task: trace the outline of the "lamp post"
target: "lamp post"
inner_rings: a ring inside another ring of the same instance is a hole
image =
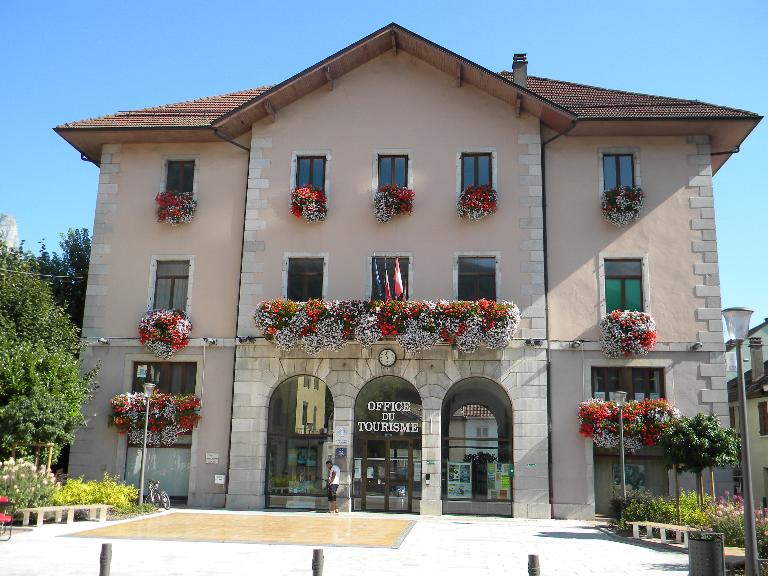
[[[623,406],[625,405],[627,393],[624,391],[616,391],[610,395],[619,408],[619,428],[620,448],[619,455],[620,463],[621,485],[622,506],[621,510],[623,515],[624,508],[626,505],[626,481],[624,449],[623,413]]]
[[[150,405],[150,399],[155,388],[155,384],[151,382],[144,383],[144,391],[146,407],[145,410],[145,420],[143,434],[143,443],[141,461],[139,500],[139,504],[142,504],[144,500],[144,481],[147,445],[147,436],[148,420]]]
[[[758,576],[760,572],[758,562],[754,506],[751,476],[751,470],[747,414],[747,402],[743,371],[743,364],[741,350],[742,343],[748,335],[750,319],[753,311],[745,308],[729,308],[722,311],[729,337],[735,344],[737,359],[737,375],[739,406],[739,424],[741,440],[741,457],[744,515],[745,555],[745,576]]]

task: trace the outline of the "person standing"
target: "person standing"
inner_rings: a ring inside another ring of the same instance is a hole
[[[338,513],[337,500],[337,493],[340,482],[340,470],[339,466],[334,464],[331,460],[326,460],[326,466],[329,474],[327,481],[327,494],[329,509],[329,513]]]

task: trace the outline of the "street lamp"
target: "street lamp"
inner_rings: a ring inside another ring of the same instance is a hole
[[[620,462],[621,484],[622,506],[621,510],[623,518],[624,507],[626,506],[626,481],[624,450],[623,412],[623,406],[625,405],[627,394],[625,391],[616,391],[611,394],[612,400],[616,403],[619,408],[619,422],[620,450],[619,454]]]
[[[145,420],[143,434],[143,442],[141,462],[140,479],[139,504],[142,504],[144,500],[144,479],[146,458],[147,442],[148,419],[150,408],[150,399],[155,388],[155,384],[151,382],[146,382],[144,385],[144,392],[146,405],[145,412]]]
[[[739,408],[739,424],[741,440],[741,458],[744,514],[745,552],[745,570],[746,576],[758,576],[760,572],[758,562],[753,493],[752,489],[750,455],[747,419],[747,402],[743,371],[743,365],[741,349],[742,343],[748,335],[750,319],[753,311],[745,308],[729,308],[722,311],[724,317],[729,338],[735,342],[737,361],[737,373]]]

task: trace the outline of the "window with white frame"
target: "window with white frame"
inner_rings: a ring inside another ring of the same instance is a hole
[[[286,297],[290,300],[305,302],[310,299],[322,299],[324,282],[325,260],[323,257],[288,257],[287,268],[287,278]]]
[[[190,260],[157,260],[155,269],[154,290],[151,308],[157,309],[169,309],[186,311],[187,309],[190,274]]]
[[[475,256],[459,256],[457,262],[457,273],[458,277],[457,288],[457,299],[462,300],[478,300],[483,299],[496,300],[496,256]]]

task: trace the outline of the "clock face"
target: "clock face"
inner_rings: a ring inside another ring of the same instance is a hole
[[[379,356],[379,360],[382,365],[386,367],[392,366],[396,360],[396,355],[394,351],[390,349],[385,349],[380,352]]]

